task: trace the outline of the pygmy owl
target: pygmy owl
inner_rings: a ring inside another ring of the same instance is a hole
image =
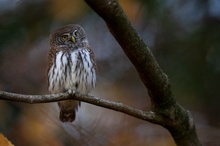
[[[49,64],[48,67],[48,74],[47,72],[48,80],[48,90],[52,93],[57,93],[69,91],[76,92],[83,94],[88,94],[91,90],[91,89],[95,87],[96,83],[96,64],[94,58],[94,54],[89,45],[84,29],[79,25],[71,24],[60,28],[54,31],[50,36],[50,49],[48,59]],[[79,105],[80,107],[80,102],[75,100],[67,100],[58,102],[58,105],[60,109],[60,113],[59,117],[62,122],[71,122],[75,120],[76,111]]]

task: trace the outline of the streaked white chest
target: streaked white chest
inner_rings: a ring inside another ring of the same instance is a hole
[[[61,51],[56,54],[56,58],[48,73],[49,88],[48,86],[48,88],[51,93],[55,93],[64,92],[70,89],[77,91],[83,94],[88,94],[95,85],[96,83],[96,73],[94,65],[91,60],[89,52],[85,50],[81,49],[73,51],[69,54],[66,52]]]

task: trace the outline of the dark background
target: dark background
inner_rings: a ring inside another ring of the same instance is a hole
[[[103,20],[87,6],[84,1],[72,0],[0,0],[0,90],[26,94],[47,94],[46,71],[49,46],[49,33],[60,26],[72,23],[77,23],[83,26],[87,34],[91,46],[95,53],[98,69],[98,85],[91,94],[101,98],[122,102],[134,107],[144,110],[149,110],[150,103],[147,92],[133,66],[127,58],[118,44],[109,32]],[[174,1],[168,0],[164,1],[156,0],[119,0],[122,6],[134,26],[152,51],[165,73],[169,76],[176,99],[180,104],[192,112],[197,128],[199,138],[204,145],[220,145],[220,109],[219,104],[220,96],[220,0],[178,0]],[[92,145],[123,145],[134,146],[151,145],[155,146],[166,145],[174,145],[172,138],[168,132],[162,127],[113,111],[83,103],[78,113],[76,122],[70,125],[64,125],[58,121],[58,110],[55,103],[47,104],[37,104],[33,105],[4,101],[0,101],[0,131],[16,146],[28,145],[37,146]]]

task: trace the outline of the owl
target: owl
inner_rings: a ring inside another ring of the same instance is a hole
[[[89,45],[84,29],[79,25],[75,24],[71,24],[62,27],[54,31],[50,36],[50,48],[48,58],[48,68],[47,72],[48,82],[48,89],[50,93],[59,93],[69,91],[76,93],[86,94],[90,93],[92,89],[96,86],[96,65],[93,52]],[[77,110],[80,105],[80,101],[72,100],[67,100],[63,101],[59,101],[58,104],[60,111],[59,119],[63,122],[73,122],[75,119]]]

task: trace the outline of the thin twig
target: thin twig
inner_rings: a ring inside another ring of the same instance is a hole
[[[85,95],[77,93],[76,94],[62,93],[53,94],[41,95],[28,95],[13,93],[2,91],[0,91],[0,100],[6,100],[10,101],[26,103],[30,104],[45,103],[55,102],[63,100],[71,100],[69,99],[77,100],[89,103],[94,105],[99,106],[117,111],[121,112],[134,117],[144,120],[154,123],[157,123],[158,118],[154,112],[147,112],[137,109],[133,108],[129,106],[119,102],[115,102],[89,95]]]

